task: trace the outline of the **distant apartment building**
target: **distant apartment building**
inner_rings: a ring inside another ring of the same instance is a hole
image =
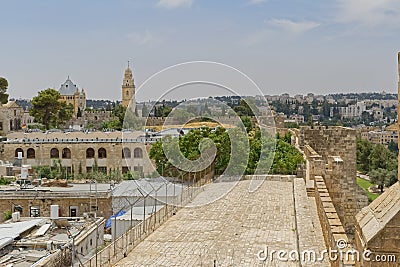
[[[355,104],[349,105],[345,107],[337,107],[338,113],[340,115],[341,119],[351,119],[360,118],[363,112],[367,111],[367,107],[365,102],[364,101],[360,101]],[[330,117],[333,117],[334,115],[334,107],[331,107],[330,110]]]
[[[293,114],[294,115],[290,115],[288,120],[285,120],[285,122],[293,122],[297,124],[301,124],[304,123],[304,117],[303,115]]]
[[[397,143],[398,141],[398,132],[396,131],[363,131],[365,132],[361,132],[361,139],[369,141],[372,143],[377,144],[382,144],[387,146],[390,142],[393,142]]]

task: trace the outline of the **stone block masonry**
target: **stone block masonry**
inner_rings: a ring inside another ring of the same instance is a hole
[[[317,176],[323,177],[325,183],[330,197],[347,234],[351,237],[354,232],[355,218],[355,214],[368,204],[368,199],[364,192],[358,186],[356,182],[356,131],[349,128],[341,127],[301,127],[297,138],[299,146],[304,152],[307,162],[307,175],[306,179],[313,180]]]

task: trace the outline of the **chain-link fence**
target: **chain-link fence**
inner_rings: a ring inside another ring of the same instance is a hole
[[[131,252],[134,247],[150,234],[156,230],[160,225],[177,212],[180,207],[183,207],[187,204],[199,193],[204,190],[204,185],[211,181],[209,180],[201,179],[200,181],[187,187],[183,188],[179,197],[174,198],[174,200],[165,202],[164,206],[157,211],[153,212],[150,216],[145,217],[141,222],[133,226],[127,231],[86,261],[83,265],[91,267],[96,266],[112,266],[120,260],[127,256],[128,253]],[[145,206],[146,201],[145,199],[144,204]],[[144,205],[144,211],[146,208]]]

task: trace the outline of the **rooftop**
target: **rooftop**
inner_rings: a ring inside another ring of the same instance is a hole
[[[74,94],[78,89],[76,85],[69,79],[69,76],[66,81],[62,84],[59,90],[60,95],[74,95]]]
[[[58,220],[52,220],[48,218],[33,218],[23,217],[20,222],[7,222],[0,225],[0,236],[9,236],[6,243],[5,240],[0,247],[1,255],[5,255],[0,258],[0,266],[7,266],[10,264],[15,267],[31,266],[36,263],[55,253],[59,247],[69,243],[71,239],[69,234],[76,236],[75,244],[78,244],[92,228],[94,223],[99,224],[104,218],[89,219],[79,218],[61,218]]]

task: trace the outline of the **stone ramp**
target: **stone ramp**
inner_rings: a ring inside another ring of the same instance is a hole
[[[191,204],[196,207],[185,207],[167,221],[129,253],[126,258],[120,261],[116,266],[300,266],[298,262],[284,262],[268,257],[265,262],[259,260],[256,254],[261,250],[268,248],[268,253],[272,250],[283,250],[288,251],[297,250],[299,245],[298,236],[302,238],[303,234],[299,235],[296,222],[313,224],[306,215],[312,212],[305,191],[295,189],[298,194],[305,194],[303,198],[298,198],[296,205],[308,205],[309,210],[305,210],[296,216],[295,209],[294,186],[293,182],[283,181],[265,181],[258,190],[250,193],[248,189],[250,181],[238,181],[231,191],[219,199],[206,205],[196,206],[200,204],[204,204],[208,198],[217,195],[227,188],[231,187],[230,182],[210,184],[205,191],[199,194]],[[314,235],[323,234],[316,230],[309,235]],[[313,241],[318,239],[311,238],[316,246],[321,244]],[[316,211],[309,216],[316,216]]]

